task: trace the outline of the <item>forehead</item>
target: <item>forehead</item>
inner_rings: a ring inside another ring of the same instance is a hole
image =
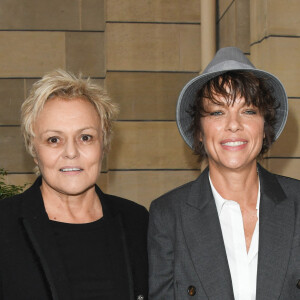
[[[251,103],[247,103],[247,102],[244,97],[238,96],[234,97],[236,98],[230,97],[225,97],[221,95],[215,94],[213,98],[203,98],[203,105],[207,107],[212,106],[250,106],[254,105]]]
[[[53,111],[57,111],[57,113],[63,112],[65,113],[72,112],[72,114],[76,113],[80,113],[82,111],[88,112],[92,114],[96,113],[97,115],[97,111],[94,105],[88,100],[84,98],[67,98],[55,97],[47,100],[44,105],[40,113],[41,114],[45,114],[45,110],[48,114],[49,113]]]
[[[52,127],[59,128],[63,126],[73,128],[80,126],[99,126],[100,118],[93,104],[85,99],[78,98],[66,99],[56,97],[58,98],[49,99],[45,104],[43,108],[37,117],[34,123],[36,130],[39,126],[46,127]]]

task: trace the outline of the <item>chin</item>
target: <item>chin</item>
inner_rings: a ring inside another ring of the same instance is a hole
[[[245,168],[249,168],[253,163],[254,162],[249,163],[248,161],[248,163],[244,162],[232,162],[228,164],[227,163],[227,167],[233,170],[243,169]],[[255,163],[256,165],[256,160]]]
[[[81,185],[77,184],[73,186],[72,184],[67,184],[62,187],[63,186],[57,186],[57,187],[53,189],[62,194],[70,196],[75,196],[83,194],[90,189],[94,187],[95,183],[91,184],[85,185]]]

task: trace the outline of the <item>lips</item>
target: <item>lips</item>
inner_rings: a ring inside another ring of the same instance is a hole
[[[59,169],[59,171],[64,172],[76,172],[83,171],[83,169],[75,167],[66,167]]]
[[[240,139],[234,138],[236,139],[225,139],[221,141],[221,145],[225,150],[236,151],[244,149],[248,143],[248,141],[244,139],[238,138]]]
[[[235,141],[231,142],[225,142],[225,143],[223,142],[221,143],[222,145],[234,147],[246,144],[248,142],[244,141]]]

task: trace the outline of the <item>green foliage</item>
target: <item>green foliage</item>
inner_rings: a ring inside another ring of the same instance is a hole
[[[25,184],[21,186],[15,185],[6,184],[5,181],[5,176],[7,176],[7,172],[2,168],[0,168],[0,199],[3,199],[17,194],[21,193],[28,184]]]

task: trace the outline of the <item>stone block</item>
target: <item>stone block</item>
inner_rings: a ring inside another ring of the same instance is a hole
[[[50,0],[52,1],[44,0],[25,0],[21,1],[17,0],[2,0],[0,3],[0,29],[9,30],[13,30],[17,29],[24,30],[79,30],[79,0]]]
[[[200,1],[190,0],[156,0],[152,1],[144,0],[129,0],[125,1],[121,0],[109,0],[107,3],[107,21],[136,22],[168,22],[193,23],[200,22]]]
[[[24,79],[0,79],[0,125],[20,125],[20,109],[21,105],[24,100]]]
[[[280,0],[268,0],[268,33],[270,34],[277,35],[300,36],[300,0],[288,0],[284,1]]]
[[[187,170],[180,171],[176,170],[160,171],[133,171],[110,171],[108,174],[108,181],[107,192],[116,195],[132,200],[148,208],[153,200],[165,193],[173,189],[197,178],[201,171]]]
[[[235,6],[236,12],[236,43],[237,47],[238,47],[245,53],[249,53],[250,51],[250,1],[248,0],[238,0],[236,3],[236,8]]]
[[[289,113],[287,122],[285,127],[281,135],[271,148],[267,156],[276,157],[300,157],[300,117],[299,119],[300,113],[300,99],[289,99]]]
[[[105,77],[105,60],[104,37],[104,32],[66,32],[66,69],[75,73],[76,74],[80,72],[85,75],[93,77]]]
[[[120,112],[118,120],[175,120],[175,113],[177,100],[180,92],[184,85],[192,78],[198,75],[198,73],[160,73],[155,72],[151,73],[147,72],[107,72],[106,83],[108,92],[114,101],[120,105]]]
[[[146,71],[184,71],[199,72],[200,68],[200,56],[199,52],[200,46],[200,25],[172,24],[126,24],[108,23],[106,31],[107,33],[107,70]]]
[[[245,53],[249,53],[250,41],[250,27],[249,4],[248,0],[240,0],[234,2],[228,6],[228,10],[224,14],[219,22],[219,46],[220,48],[224,47],[235,46],[241,49]]]
[[[25,96],[28,97],[33,84],[40,79],[42,78],[28,78],[26,79],[25,80]],[[43,73],[42,75],[44,75]]]
[[[197,157],[192,154],[192,150],[186,145],[180,135],[175,122],[122,122],[120,121],[115,123],[114,135],[111,150],[108,156],[108,168],[110,169],[192,169],[199,168],[197,161]]]
[[[20,131],[20,127],[0,127],[0,137],[1,135],[0,144],[0,156],[1,168],[3,168],[10,172],[32,172],[35,165],[32,158],[27,154]]]
[[[300,160],[299,158],[297,159],[269,159],[268,164],[268,169],[272,172],[281,175],[294,178],[300,180],[300,171],[299,173],[300,165]]]
[[[0,51],[1,55],[0,60],[0,77],[40,77],[46,72],[50,71],[56,68],[65,68],[65,34],[61,32],[28,32],[0,31],[0,40],[4,41],[0,43]]]
[[[236,30],[237,30],[236,26],[237,20],[236,21],[235,7],[235,3],[233,3],[222,17],[218,24],[219,28],[219,46],[220,48],[232,46],[237,46],[236,43]]]
[[[226,12],[226,10],[229,10],[230,6],[234,4],[235,0],[219,0],[218,3],[218,15],[220,19]]]
[[[101,0],[82,0],[81,3],[81,30],[87,30],[104,31],[105,29],[105,14],[106,10],[105,3],[107,1]]]
[[[277,0],[251,0],[250,3],[251,27],[251,43],[258,42],[263,38],[270,35],[278,35],[295,36],[299,36],[300,32],[300,2],[297,0],[289,0],[285,1]]]
[[[24,186],[22,185],[27,184],[25,190],[31,186],[37,178],[38,177],[34,174],[8,174],[6,177],[6,183],[8,184],[19,185]]]
[[[250,43],[258,42],[259,41],[264,37],[268,35],[267,16],[267,1],[269,0],[254,0],[250,1]]]
[[[299,65],[300,59],[300,38],[275,37],[271,37],[264,40],[260,43],[251,46],[251,60],[257,68],[267,71],[273,74],[278,77],[285,87],[286,90],[289,97],[300,97],[300,87],[299,83],[300,73],[300,69]]]

